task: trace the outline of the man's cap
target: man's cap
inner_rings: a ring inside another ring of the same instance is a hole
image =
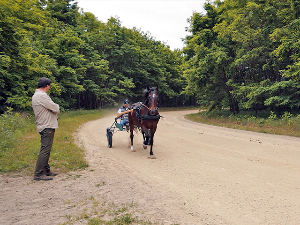
[[[125,101],[124,99],[124,104],[129,104],[129,100],[127,98]]]

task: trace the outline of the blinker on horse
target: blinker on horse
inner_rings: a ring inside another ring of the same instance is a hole
[[[160,117],[157,106],[158,98],[157,88],[155,87],[145,89],[144,94],[144,102],[140,102],[132,104],[131,108],[133,109],[129,114],[128,118],[129,118],[130,133],[131,145],[131,150],[134,151],[133,142],[133,136],[134,138],[133,131],[135,126],[141,129],[143,136],[143,146],[145,150],[149,144],[150,146],[150,156],[147,158],[155,158],[153,151],[154,134],[155,134]]]

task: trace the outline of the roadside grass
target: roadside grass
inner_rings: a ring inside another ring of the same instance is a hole
[[[236,129],[251,131],[263,133],[300,137],[300,114],[294,114],[287,112],[280,116],[277,116],[274,112],[263,111],[256,117],[254,112],[248,111],[244,111],[234,116],[227,110],[226,110],[212,112],[201,111],[197,112],[199,113],[186,115],[186,118],[192,120],[196,122],[225,127]]]
[[[36,130],[36,127],[34,121],[34,115],[31,113],[16,113],[9,110],[0,116],[0,172],[12,172],[15,176],[26,174],[33,174],[37,158],[40,148],[40,136]],[[75,111],[68,111],[59,114],[59,129],[56,130],[52,150],[51,149],[50,164],[52,169],[57,171],[64,172],[85,168],[88,166],[84,156],[84,151],[75,144],[73,134],[78,128],[82,124],[89,121],[101,118],[108,113],[108,110],[77,110]]]
[[[158,224],[159,223],[148,221],[150,220],[145,221],[139,218],[136,214],[144,214],[138,209],[140,208],[137,204],[132,202],[130,203],[122,204],[118,205],[113,202],[107,202],[104,197],[98,200],[92,196],[83,202],[72,204],[75,207],[79,207],[82,209],[75,215],[64,215],[67,220],[66,222],[59,224],[62,225],[82,224],[95,225],[125,225],[129,224],[150,225]]]

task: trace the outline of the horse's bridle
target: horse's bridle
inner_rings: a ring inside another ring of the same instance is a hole
[[[149,112],[150,110],[150,109],[146,104],[148,101],[149,103],[150,94],[148,94],[147,99],[143,102],[145,103],[140,104],[143,106],[147,109],[148,109]],[[158,108],[156,105],[156,110],[158,110]],[[151,91],[151,90],[150,89],[150,91]]]

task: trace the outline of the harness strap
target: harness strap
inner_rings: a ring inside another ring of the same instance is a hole
[[[149,107],[147,107],[143,102],[141,105],[148,109],[149,110],[150,110]]]
[[[149,115],[141,115],[140,118],[142,120],[159,120],[161,117],[159,114],[157,115],[153,115],[155,116]]]

